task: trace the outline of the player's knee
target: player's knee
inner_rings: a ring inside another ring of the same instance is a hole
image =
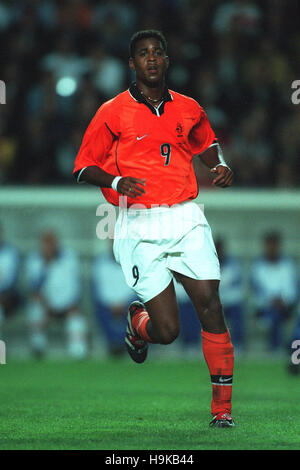
[[[205,296],[202,300],[202,304],[203,308],[209,312],[214,313],[221,313],[222,311],[222,307],[219,295],[217,291],[211,291],[210,293]]]
[[[179,325],[166,325],[165,327],[161,328],[159,335],[160,339],[160,344],[166,345],[170,344],[175,341],[179,334]]]

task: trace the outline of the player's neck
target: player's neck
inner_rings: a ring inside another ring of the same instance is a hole
[[[142,82],[137,80],[137,86],[139,90],[143,96],[146,100],[148,102],[153,106],[157,107],[161,102],[163,98],[165,86],[165,82],[163,81],[156,86],[154,87],[150,87],[146,85],[146,84]]]

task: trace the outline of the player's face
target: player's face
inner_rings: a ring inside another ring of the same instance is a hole
[[[268,259],[274,259],[274,260],[278,258],[280,254],[280,245],[279,241],[271,239],[265,242],[265,252]]]
[[[43,255],[45,259],[49,261],[49,260],[53,259],[56,253],[58,248],[57,243],[57,241],[53,233],[47,233],[43,235],[41,242],[41,246]]]
[[[135,53],[135,57],[130,59],[129,64],[131,69],[135,71],[137,80],[142,82],[149,86],[156,86],[164,80],[165,74],[169,64],[169,60],[165,53],[159,40],[155,38],[148,38],[139,41],[136,45]]]

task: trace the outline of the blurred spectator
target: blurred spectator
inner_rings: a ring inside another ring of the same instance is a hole
[[[126,87],[125,79],[127,74],[127,65],[126,61],[105,53],[104,49],[99,45],[95,45],[91,50],[89,56],[89,69],[93,77],[93,83],[97,90],[101,93],[105,100],[109,99],[124,90]]]
[[[290,318],[293,312],[294,308],[299,296],[299,282],[296,263],[292,259],[282,254],[282,249],[281,236],[276,232],[265,235],[262,256],[253,262],[251,269],[251,283],[253,290],[257,319],[261,324],[269,330],[269,346],[272,351],[278,350],[283,343],[284,339],[284,334],[283,327],[286,320]]]
[[[224,310],[224,315],[229,327],[232,341],[237,350],[242,351],[245,346],[245,294],[243,280],[243,270],[240,261],[235,257],[228,254],[225,248],[224,241],[221,239],[217,239],[215,243],[220,263],[221,271],[221,279],[219,289],[221,302]]]
[[[223,2],[216,10],[213,24],[213,28],[216,33],[225,33],[231,30],[233,30],[241,34],[253,35],[259,33],[260,24],[262,17],[262,12],[260,8],[257,4],[257,2],[245,0],[236,0],[229,2]]]
[[[54,103],[56,107],[57,105],[58,98],[55,91],[55,82],[54,73],[50,71],[46,71],[42,73],[39,81],[33,84],[29,89],[27,93],[25,104],[26,110],[30,115],[35,114],[42,114],[48,100]]]
[[[97,256],[93,263],[91,280],[92,284],[92,293],[95,311],[95,315],[99,323],[101,331],[105,337],[109,353],[113,355],[121,354],[125,352],[126,317],[128,307],[131,302],[136,299],[134,292],[126,284],[121,267],[116,262],[114,258],[111,246],[107,252]]]
[[[27,312],[30,331],[30,345],[33,354],[37,356],[45,355],[47,347],[47,329],[49,322],[55,319],[64,320],[67,339],[68,353],[72,358],[83,358],[87,353],[87,326],[85,317],[79,312],[79,303],[81,295],[81,281],[79,261],[76,254],[70,250],[61,247],[57,238],[52,232],[44,232],[41,238],[39,249],[29,254],[26,261],[25,270],[25,276],[30,294],[30,298],[27,307]]]
[[[75,52],[75,48],[70,37],[67,35],[62,35],[56,43],[56,49],[42,58],[41,65],[42,69],[52,72],[57,80],[67,77],[73,78],[78,83],[83,75],[88,71],[88,62],[86,58],[80,57],[78,53]]]
[[[57,7],[56,3],[50,0],[40,0],[36,2],[36,7],[35,5],[38,20],[43,26],[46,30],[52,29],[54,28],[57,21]]]
[[[128,37],[132,35],[136,28],[136,21],[137,13],[136,9],[132,3],[125,0],[109,0],[96,4],[93,16],[93,26],[95,30],[99,32],[99,40],[101,37],[101,44],[110,52],[117,54],[122,54],[128,51]]]
[[[93,11],[91,7],[91,2],[84,0],[65,0],[56,4],[59,6],[56,11],[58,29],[61,31],[69,31],[73,33],[79,32],[79,34],[83,31],[87,31],[91,26]]]
[[[0,225],[0,337],[2,340],[2,326],[5,318],[14,313],[19,301],[19,295],[17,285],[20,261],[18,252],[16,248],[5,241],[2,228]]]
[[[0,32],[3,30],[7,29],[11,23],[13,19],[12,17],[13,15],[13,11],[9,4],[9,1],[2,1],[0,5]]]

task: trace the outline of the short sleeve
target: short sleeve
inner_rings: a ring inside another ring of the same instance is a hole
[[[201,153],[209,147],[216,139],[215,134],[210,124],[206,114],[203,109],[199,105],[199,110],[198,121],[195,125],[191,130],[189,134],[189,141],[193,154],[197,154]]]
[[[90,123],[84,135],[81,146],[75,160],[73,174],[88,166],[96,166],[101,167],[110,150],[115,139],[119,138],[119,129],[117,117],[114,114],[108,101],[101,106]]]

